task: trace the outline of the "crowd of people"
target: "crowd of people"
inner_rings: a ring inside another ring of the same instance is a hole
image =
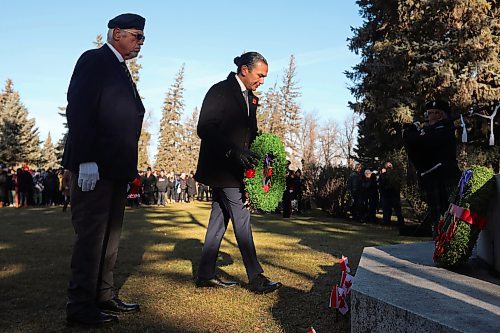
[[[189,203],[195,200],[202,201],[211,201],[211,191],[210,187],[201,183],[195,181],[193,172],[187,173],[179,173],[171,172],[167,173],[163,170],[158,171],[154,170],[149,166],[146,171],[140,171],[133,181],[128,184],[127,204],[132,207],[138,207],[142,205],[152,206],[150,205],[164,206],[168,203]]]
[[[71,172],[63,168],[33,169],[27,165],[17,168],[8,168],[0,163],[0,207],[16,207],[21,208],[31,206],[63,206],[63,211],[67,210],[70,200]],[[141,170],[133,180],[127,184],[127,205],[135,208],[143,206],[164,206],[175,203],[188,203],[196,201],[212,201],[212,191],[211,187],[195,180],[193,171],[188,173],[180,172],[171,172],[167,173],[163,170],[154,170],[150,166],[145,170]],[[294,170],[287,169],[286,186],[282,203],[279,208],[283,213],[283,217],[289,217],[294,213],[301,213],[305,207],[302,201],[302,182],[300,169]]]
[[[401,182],[393,167],[392,163],[388,161],[378,170],[363,169],[363,165],[360,163],[355,164],[354,169],[349,176],[348,181],[348,189],[351,199],[351,204],[350,211],[353,219],[361,222],[376,223],[380,222],[377,218],[376,213],[381,207],[383,215],[381,223],[387,225],[391,224],[391,218],[393,211],[397,218],[397,223],[400,227],[404,225],[404,218],[402,214],[400,194],[401,190]]]
[[[66,211],[70,198],[71,172],[63,168],[54,169],[48,168],[32,169],[27,165],[17,168],[9,168],[0,163],[0,207],[14,207],[21,208],[31,206],[54,206],[63,205],[63,210]],[[153,205],[164,206],[168,203],[189,203],[195,200],[202,201],[211,201],[211,191],[210,187],[195,181],[193,172],[187,173],[179,173],[171,172],[166,174],[164,170],[153,171],[149,166],[146,170],[140,171],[135,179],[128,184],[127,193],[128,205],[134,207],[145,205],[149,206]]]
[[[63,168],[57,169],[48,168],[47,170],[43,169],[31,169],[27,164],[16,169],[9,168],[0,163],[0,207],[17,207],[19,208],[31,206],[49,206],[62,205],[65,212],[69,202],[69,193],[71,173]]]

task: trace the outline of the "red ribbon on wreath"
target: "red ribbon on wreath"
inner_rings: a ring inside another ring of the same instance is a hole
[[[445,223],[443,219],[440,220],[438,224],[437,231],[435,249],[433,257],[433,261],[437,261],[437,257],[439,257],[444,251],[444,247],[447,242],[451,241],[456,231],[457,227],[457,222],[454,217],[453,220],[448,227],[444,232],[442,231],[444,223]]]
[[[486,227],[487,219],[474,212],[464,208],[458,206],[450,203],[449,211],[451,215],[467,223],[475,226],[479,229],[482,230]]]

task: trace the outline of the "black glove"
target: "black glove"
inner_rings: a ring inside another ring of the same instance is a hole
[[[245,169],[250,169],[254,167],[257,163],[258,161],[258,156],[256,153],[252,152],[249,150],[241,148],[232,148],[228,153],[230,158],[237,162],[239,164]]]

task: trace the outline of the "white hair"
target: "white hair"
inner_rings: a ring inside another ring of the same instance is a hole
[[[114,28],[110,28],[109,30],[108,28],[107,37],[107,41],[108,43],[112,43],[113,41],[113,32]],[[126,32],[125,31],[121,31],[121,32],[123,36]]]

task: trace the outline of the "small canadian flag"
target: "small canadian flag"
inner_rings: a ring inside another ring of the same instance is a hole
[[[348,273],[345,271],[342,272],[341,285],[340,285],[346,292],[346,294],[350,294],[353,280],[353,276]]]
[[[307,333],[316,333],[315,329],[312,327],[311,326]]]
[[[330,308],[339,308],[340,305],[342,300],[344,297],[345,293],[344,289],[340,288],[336,285],[332,288],[329,305]]]
[[[345,300],[346,292],[347,291],[343,288],[339,287],[337,285],[333,287],[330,298],[329,307],[338,309],[344,316],[347,313],[349,309],[347,304]]]
[[[342,271],[344,271],[348,273],[352,272],[351,271],[348,260],[348,258],[344,256],[341,256],[343,257],[339,259],[339,263],[341,267]]]

